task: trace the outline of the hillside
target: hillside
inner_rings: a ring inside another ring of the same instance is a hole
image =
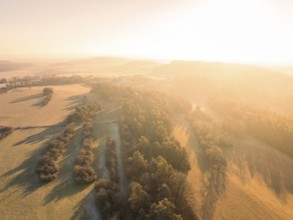
[[[1,125],[14,127],[0,141],[0,212],[5,220],[23,216],[28,219],[105,219],[109,218],[124,219],[200,219],[205,220],[238,219],[292,219],[293,213],[293,147],[293,126],[291,106],[287,101],[292,91],[292,79],[288,76],[255,67],[220,64],[211,65],[194,63],[188,64],[179,62],[178,72],[183,67],[183,74],[172,73],[157,79],[139,77],[101,78],[80,78],[90,80],[90,85],[71,85],[45,86],[53,89],[52,97],[46,105],[40,105],[44,98],[43,92],[44,86],[22,87],[12,89],[0,95],[0,108]],[[212,72],[217,70],[224,71],[219,75]],[[258,83],[256,87],[252,85],[248,87],[251,82]]]
[[[168,64],[162,65],[154,70],[153,74],[155,74],[169,79],[171,87],[169,92],[186,97],[187,97],[193,101],[199,101],[208,102],[212,100],[241,100],[241,102],[258,107],[267,109],[284,115],[293,119],[293,107],[292,103],[293,95],[293,77],[289,75],[256,66],[240,64],[217,63],[199,62],[173,61]]]
[[[216,204],[215,209],[210,209],[214,219],[264,219],[281,219],[291,219],[293,215],[293,190],[292,192],[293,180],[292,172],[293,166],[293,160],[285,155],[260,142],[250,138],[246,138],[243,140],[235,140],[233,144],[233,148],[225,151],[225,157],[228,164],[226,185],[226,189],[223,195],[215,198]],[[175,136],[180,142],[187,149],[192,167],[188,180],[194,192],[194,197],[190,198],[197,213],[201,216],[206,211],[203,207],[203,203],[206,198],[201,196],[204,189],[204,179],[207,175],[206,170],[202,168],[204,163],[202,150],[200,149],[197,138],[191,130],[188,122],[179,117],[174,122],[175,126],[173,132]]]

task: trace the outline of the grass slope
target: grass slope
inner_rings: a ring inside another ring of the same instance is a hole
[[[246,140],[244,141],[235,141],[235,147],[231,151],[225,153],[228,164],[227,186],[225,194],[217,199],[217,205],[215,210],[213,219],[250,219],[254,220],[261,219],[277,219],[288,220],[293,218],[293,204],[292,183],[293,179],[292,177],[293,161],[281,153],[257,141]],[[194,210],[200,217],[202,210],[202,203],[204,198],[201,198],[202,184],[204,176],[204,161],[201,161],[201,152],[195,136],[189,127],[188,122],[179,117],[174,120],[174,127],[173,134],[187,150],[189,155],[190,161],[192,168],[188,176],[188,180],[192,187],[194,194],[192,199]],[[282,185],[278,188],[283,188],[278,194],[274,186],[271,181],[274,179]],[[249,166],[256,168],[249,171]],[[279,177],[274,177],[274,175],[278,175],[281,173]],[[262,159],[260,155],[264,155]]]

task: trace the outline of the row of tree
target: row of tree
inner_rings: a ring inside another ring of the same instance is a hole
[[[114,140],[109,136],[106,141],[106,166],[109,173],[110,179],[101,179],[96,182],[96,195],[97,203],[101,211],[102,215],[104,219],[123,219],[125,216],[125,212],[124,208],[125,206],[122,194],[121,194],[118,183],[119,182],[118,169],[116,150],[116,144]]]
[[[211,102],[211,106],[224,117],[225,121],[225,127],[229,130],[231,134],[237,136],[245,134],[249,134],[255,137],[279,150],[284,153],[293,158],[293,121],[290,119],[269,111],[268,110],[264,110],[240,103],[234,102],[230,102],[223,100],[219,100],[217,101]]]
[[[217,200],[225,192],[226,186],[226,177],[227,163],[223,153],[222,149],[227,148],[232,146],[229,134],[225,130],[220,122],[216,122],[206,113],[200,110],[200,108],[196,108],[190,116],[189,121],[191,122],[193,130],[197,137],[199,145],[203,154],[203,158],[201,158],[204,162],[201,166],[203,170],[204,176],[203,189],[202,214],[202,218],[207,220],[212,219]]]
[[[39,160],[37,166],[36,171],[41,181],[48,182],[56,178],[58,174],[59,170],[58,160],[62,154],[66,145],[68,145],[74,136],[75,132],[76,132],[74,126],[70,123],[59,136],[53,140],[49,142],[43,154]]]
[[[103,219],[123,219],[124,207],[122,195],[121,195],[118,184],[116,182],[109,179],[100,179],[96,182],[96,186],[95,188],[96,192],[97,206],[98,204],[100,210],[103,217]]]
[[[85,184],[91,183],[97,179],[97,176],[95,171],[93,167],[94,160],[93,145],[93,134],[92,136],[93,129],[93,125],[91,122],[87,122],[83,127],[83,140],[82,147],[79,153],[76,158],[75,162],[75,166],[73,172],[73,174],[75,182]]]
[[[38,86],[53,85],[77,84],[79,84],[87,81],[86,78],[79,76],[42,76],[44,77],[36,76],[28,76],[20,77],[14,76],[16,77],[8,78],[9,79],[4,78],[0,79],[0,83],[5,83],[6,85],[5,90],[7,91],[15,88],[26,87]]]
[[[75,110],[70,116],[69,114],[68,121],[71,122],[78,123],[87,122],[91,122],[94,116],[95,117],[102,109],[101,104],[96,101],[91,101],[86,104],[82,105],[81,105],[75,108]]]

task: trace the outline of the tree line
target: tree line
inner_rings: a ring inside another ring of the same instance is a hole
[[[93,136],[92,134],[93,130],[93,126],[92,122],[87,122],[83,127],[83,140],[82,147],[76,158],[74,167],[73,172],[74,179],[76,183],[80,183],[85,184],[91,183],[97,179],[97,175],[93,167],[94,160],[93,145]]]
[[[198,140],[199,145],[203,154],[203,164],[201,164],[202,169],[204,174],[203,191],[202,212],[202,218],[207,220],[212,219],[217,200],[225,192],[226,186],[226,178],[227,162],[224,156],[223,149],[228,148],[232,146],[229,133],[224,129],[221,123],[213,120],[208,114],[204,112],[199,108],[195,108],[192,112],[188,119],[191,122],[192,128]]]
[[[236,136],[247,134],[257,138],[262,141],[270,145],[284,153],[293,158],[293,121],[290,119],[273,112],[266,110],[264,110],[237,102],[230,102],[223,100],[219,100],[217,101],[211,102],[211,106],[224,117],[225,126],[230,132],[232,134]]]

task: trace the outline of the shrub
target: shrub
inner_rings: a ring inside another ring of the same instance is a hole
[[[43,90],[43,95],[45,96],[52,95],[54,91],[53,92],[53,88],[47,87],[46,86]]]
[[[37,166],[36,171],[41,181],[47,182],[52,180],[56,178],[59,171],[59,166],[57,165],[57,161],[63,152],[64,147],[70,142],[73,137],[75,130],[73,126],[74,125],[69,125],[63,130],[65,131],[52,141],[51,140],[47,146],[43,155],[39,160]]]
[[[122,196],[119,190],[118,184],[108,179],[101,179],[97,181],[95,189],[96,191],[96,195],[97,203],[99,206],[102,213],[103,218],[106,219],[124,219],[122,218],[123,210],[123,203]]]
[[[73,172],[74,179],[76,183],[80,183],[87,184],[92,182],[97,179],[97,176],[95,171],[92,166],[93,166],[94,160],[94,155],[92,151],[93,143],[92,131],[92,127],[90,123],[86,123],[83,128],[84,139],[83,140],[82,147],[79,153],[76,158],[75,162],[75,166]]]

